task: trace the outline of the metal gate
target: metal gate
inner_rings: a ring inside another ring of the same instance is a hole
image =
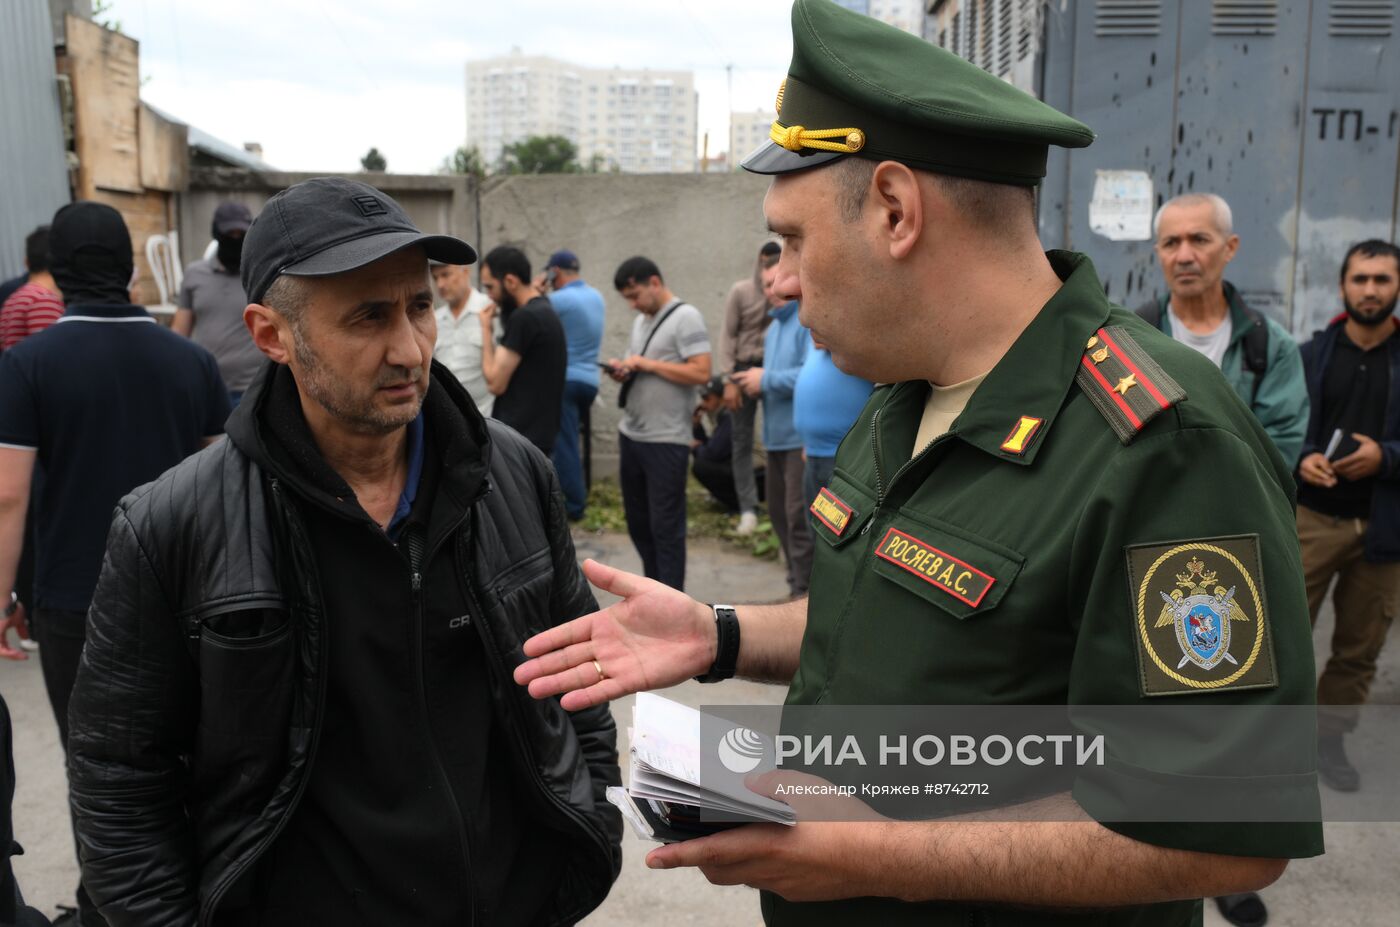
[[[1251,302],[1303,337],[1340,309],[1337,284],[1340,259],[1349,245],[1368,236],[1394,240],[1400,220],[1400,45],[1394,0],[1051,0],[1044,20],[1037,88],[1043,99],[1089,124],[1099,135],[1090,149],[1053,152],[1041,200],[1041,232],[1048,245],[1084,251],[1094,259],[1112,299],[1133,307],[1165,290],[1146,226],[1151,212],[1169,197],[1188,191],[1218,193],[1230,201],[1242,248],[1226,273]]]

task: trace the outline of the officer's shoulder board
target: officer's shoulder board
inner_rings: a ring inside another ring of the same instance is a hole
[[[1120,441],[1126,446],[1154,418],[1185,398],[1185,392],[1142,347],[1123,326],[1111,325],[1100,329],[1089,339],[1076,374],[1076,382],[1108,422]]]

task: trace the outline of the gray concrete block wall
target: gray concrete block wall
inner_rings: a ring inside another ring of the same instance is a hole
[[[769,179],[755,175],[726,173],[709,175],[544,175],[489,178],[483,186],[480,205],[481,252],[503,243],[520,246],[539,269],[554,250],[565,247],[579,255],[583,278],[603,294],[607,308],[602,357],[624,357],[636,313],[612,286],[614,271],[623,260],[640,253],[656,261],[674,294],[699,308],[717,345],[725,298],[734,281],[751,275],[759,247],[768,236],[761,206]],[[608,475],[616,465],[617,385],[605,377],[593,413],[595,475]]]

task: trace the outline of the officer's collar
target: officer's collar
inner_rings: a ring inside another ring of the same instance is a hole
[[[1090,337],[1105,324],[1111,309],[1091,261],[1085,255],[1064,251],[1051,251],[1046,253],[1054,270],[1064,282],[993,369],[972,397],[952,429],[958,437],[999,459],[1022,464],[1031,464],[1046,438],[1073,382]]]

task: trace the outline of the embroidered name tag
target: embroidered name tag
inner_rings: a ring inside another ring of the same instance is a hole
[[[972,607],[977,607],[995,583],[995,578],[952,555],[895,528],[891,527],[876,549],[877,556],[894,564]]]
[[[810,507],[810,511],[838,537],[842,534],[848,525],[853,513],[852,508],[843,502],[826,488],[822,488]]]

